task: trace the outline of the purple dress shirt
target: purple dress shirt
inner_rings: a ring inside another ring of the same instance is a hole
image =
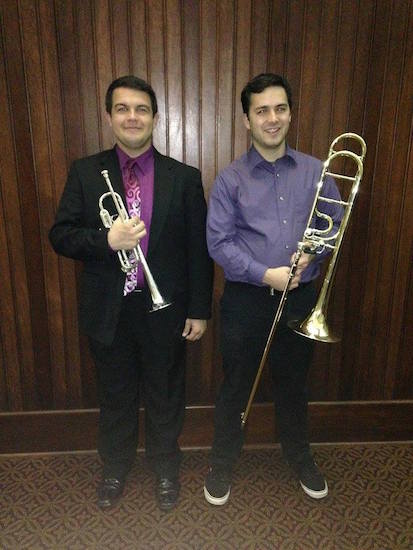
[[[128,189],[128,163],[135,161],[134,170],[135,174],[139,181],[140,195],[140,218],[145,224],[147,235],[139,242],[143,253],[146,257],[147,254],[153,204],[154,190],[154,154],[152,146],[140,156],[133,159],[116,145],[116,150],[118,157],[125,189],[126,207],[130,216],[134,215],[134,207],[133,202],[135,194]],[[139,263],[137,277],[137,288],[143,288],[145,284],[145,280],[141,265]]]
[[[312,206],[322,168],[322,162],[313,157],[296,151],[287,146],[285,155],[274,163],[266,161],[254,147],[219,173],[214,185],[209,201],[207,225],[207,242],[210,255],[223,269],[227,280],[265,286],[262,280],[267,269],[271,267],[289,266],[292,254],[296,251],[298,242],[302,239]],[[321,262],[329,251],[325,251],[317,256],[302,274],[301,281],[306,282],[314,279],[319,275]],[[320,203],[319,210],[331,216],[334,220],[333,235],[342,216],[342,207],[336,204]],[[322,196],[340,200],[339,192],[332,177],[327,177],[323,189]]]

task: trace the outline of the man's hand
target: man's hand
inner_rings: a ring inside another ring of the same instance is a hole
[[[296,275],[302,276],[301,275],[315,257],[315,254],[302,253],[302,254],[299,261],[297,266]],[[294,253],[291,258],[291,264],[293,263],[295,256],[296,253]]]
[[[275,268],[268,268],[265,273],[262,282],[279,291],[283,291],[287,283],[291,267],[286,266]],[[315,256],[314,254],[303,253],[301,256],[297,266],[295,274],[290,283],[289,291],[297,288],[300,282],[302,273],[303,273]],[[294,261],[296,252],[291,257],[291,265]]]
[[[114,222],[109,231],[107,237],[109,245],[113,251],[123,250],[132,250],[146,234],[145,224],[137,217],[132,218],[124,222],[118,217]]]
[[[290,267],[286,266],[275,268],[268,268],[265,273],[262,282],[268,285],[278,291],[283,291],[287,283],[290,271]],[[295,275],[291,281],[290,286],[290,291],[298,286],[300,279],[300,275]]]
[[[194,319],[186,318],[184,329],[182,335],[185,339],[192,342],[200,339],[204,333],[207,327],[207,321],[200,319]]]

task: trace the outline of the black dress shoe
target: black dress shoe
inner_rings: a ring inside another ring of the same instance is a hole
[[[122,495],[124,487],[124,481],[116,478],[106,478],[102,480],[97,489],[97,496],[98,498],[97,503],[100,509],[108,509],[112,507]]]
[[[180,484],[178,478],[158,477],[156,485],[156,496],[158,505],[160,509],[164,511],[168,511],[175,507],[177,502],[180,490]]]

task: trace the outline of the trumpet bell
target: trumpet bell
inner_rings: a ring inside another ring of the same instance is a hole
[[[153,303],[151,309],[150,308],[150,313],[155,312],[159,310],[167,307],[171,305],[171,302],[165,301],[167,300],[162,300],[162,301],[157,303]]]
[[[288,326],[298,334],[304,337],[321,342],[332,343],[340,341],[340,339],[330,331],[326,321],[325,316],[322,310],[314,308],[310,314],[305,320],[301,321],[294,320],[289,322]]]

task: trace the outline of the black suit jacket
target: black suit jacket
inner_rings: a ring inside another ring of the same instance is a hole
[[[207,252],[205,231],[206,205],[199,171],[161,154],[155,150],[154,199],[147,258],[148,265],[161,294],[173,302],[173,306],[150,314],[153,331],[164,341],[172,333],[179,333],[186,318],[206,319],[210,317],[212,285],[212,261]],[[107,169],[114,189],[119,193],[126,205],[120,168],[115,148],[75,161],[70,169],[67,181],[49,237],[55,251],[61,255],[82,261],[84,265],[81,278],[79,304],[79,321],[81,330],[93,338],[106,344],[110,344],[114,336],[122,304],[125,275],[121,270],[117,254],[110,250],[107,240],[108,229],[103,228],[99,213],[99,197],[109,190],[100,171]],[[103,204],[111,214],[117,214],[112,200],[109,196]],[[148,311],[151,305],[150,293],[146,287],[145,295]]]

